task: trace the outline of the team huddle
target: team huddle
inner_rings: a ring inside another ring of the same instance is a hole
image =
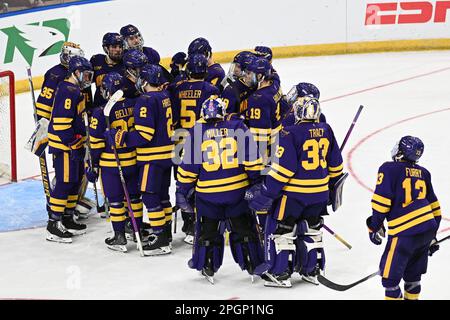
[[[192,245],[192,257],[187,264],[212,282],[222,263],[225,246],[225,231],[229,233],[229,245],[235,262],[252,276],[261,276],[266,286],[291,287],[291,276],[297,272],[307,282],[318,284],[317,276],[325,270],[325,253],[322,238],[322,229],[329,205],[335,210],[340,206],[345,178],[342,154],[332,129],[321,110],[319,88],[307,82],[297,83],[286,95],[281,91],[280,77],[272,65],[272,49],[258,45],[253,51],[242,51],[235,56],[227,74],[213,59],[212,48],[205,38],[197,38],[190,43],[187,53],[179,52],[172,57],[169,71],[160,64],[160,56],[154,48],[144,47],[143,37],[136,27],[128,24],[117,33],[105,33],[102,44],[105,54],[96,54],[88,61],[79,45],[67,42],[62,47],[61,62],[46,73],[36,108],[37,117],[48,119],[48,152],[52,154],[55,180],[47,205],[48,216],[47,241],[70,243],[73,237],[87,232],[77,205],[89,203],[84,196],[88,184],[100,180],[114,234],[104,242],[109,249],[126,252],[128,241],[137,242],[142,255],[152,256],[172,253],[172,217],[179,208],[183,221],[184,242]],[[430,173],[417,163],[425,148],[419,138],[404,136],[392,151],[392,160],[379,168],[377,186],[372,200],[373,214],[367,219],[370,241],[380,245],[385,232],[383,221],[388,220],[388,242],[380,264],[380,274],[388,299],[404,298],[399,282],[405,280],[404,299],[418,299],[421,275],[426,273],[428,257],[440,247],[434,243],[441,216],[440,206],[432,187]],[[176,182],[175,206],[172,205],[169,189],[173,177]]]

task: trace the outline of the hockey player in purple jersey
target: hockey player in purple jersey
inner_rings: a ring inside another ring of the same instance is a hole
[[[255,272],[267,280],[265,286],[291,287],[290,279],[292,272],[299,272],[304,280],[318,285],[316,277],[320,270],[324,270],[325,264],[325,255],[323,247],[321,229],[323,222],[321,215],[327,205],[329,197],[329,181],[341,178],[343,167],[342,156],[331,128],[328,124],[316,122],[320,114],[320,105],[317,99],[308,97],[295,104],[296,125],[286,128],[280,132],[280,140],[269,171],[263,184],[252,188],[248,193],[249,204],[250,208],[256,211],[270,210],[265,227],[265,263],[258,267]]]
[[[125,234],[126,209],[123,201],[125,194],[120,179],[119,172],[111,144],[105,138],[105,134],[107,126],[102,107],[97,107],[93,112],[89,128],[93,167],[87,167],[86,172],[89,181],[95,183],[98,177],[99,171],[101,172],[101,179],[104,193],[108,201],[111,221],[115,235],[105,240],[107,247],[113,250],[124,252],[128,251],[126,247],[127,242]],[[131,201],[131,205],[138,228],[141,228],[143,212],[143,206],[138,186],[138,177],[139,177],[136,159],[136,150],[126,145],[117,149],[118,156],[120,161],[127,188]],[[134,119],[133,115],[134,99],[122,98],[112,107],[110,115],[110,126],[114,129],[120,129],[126,132],[130,132],[134,130]],[[123,84],[123,78],[119,73],[111,72],[103,78],[100,90],[104,100],[106,101],[118,90],[122,88]]]
[[[123,39],[119,33],[107,33],[103,36],[102,45],[105,54],[95,54],[90,60],[94,70],[94,80],[96,87],[93,104],[95,108],[106,103],[106,101],[100,92],[102,85],[103,78],[110,72],[116,72],[123,75],[125,72],[122,62],[123,50]]]
[[[68,73],[69,62],[71,57],[78,56],[84,57],[83,51],[78,44],[70,42],[65,42],[61,49],[60,60],[60,64],[53,67],[46,72],[42,86],[41,92],[37,99],[36,104],[37,114],[39,119],[43,117],[50,120],[50,116],[51,114],[55,97],[55,92],[59,83],[65,79]]]
[[[208,62],[208,71],[205,80],[215,86],[221,91],[223,88],[221,84],[225,76],[225,72],[219,63],[214,62],[212,55],[212,49],[208,41],[204,38],[199,37],[191,42],[188,48],[188,55],[197,54],[203,54],[207,58]]]
[[[207,72],[207,58],[201,54],[191,54],[188,58],[186,70],[189,79],[178,83],[172,93],[172,97],[175,128],[189,129],[192,128],[200,117],[202,103],[212,95],[219,96],[219,90],[205,79]],[[193,212],[186,212],[182,210],[182,216],[184,223],[182,231],[186,233],[185,242],[189,244],[193,244],[194,228],[194,216]],[[181,138],[177,143],[184,144]]]
[[[232,63],[231,62],[229,73],[222,83],[224,87],[221,97],[226,105],[227,107],[227,114],[235,113],[238,114],[244,114],[247,108],[247,98],[254,92],[255,88],[251,87],[245,83],[244,74],[248,66],[257,58],[250,51],[242,51],[235,56]]]
[[[140,51],[136,49],[131,49],[126,51],[123,57],[123,63],[125,68],[124,81],[123,88],[124,96],[128,98],[137,98],[140,94],[136,86],[137,81],[141,70],[148,62],[147,56]]]
[[[387,220],[388,230],[388,237],[386,247],[380,262],[380,273],[387,300],[403,299],[402,291],[399,286],[401,279],[404,279],[404,298],[408,300],[418,300],[421,289],[421,276],[427,272],[428,256],[434,253],[439,247],[435,242],[436,235],[441,219],[441,211],[439,202],[434,192],[429,171],[425,168],[417,164],[424,151],[424,143],[418,138],[404,135],[394,147],[391,153],[393,161],[384,163],[379,169],[377,182],[372,201],[372,216],[367,219],[370,239],[375,245],[380,245],[385,234],[384,220]]]
[[[164,80],[162,68],[157,65],[148,64],[141,69],[137,82],[137,86],[142,94],[136,101],[133,112],[135,124],[135,131],[129,132],[119,129],[111,129],[109,134],[118,147],[135,147],[136,149],[139,172],[139,183],[143,200],[148,212],[148,216],[153,233],[149,238],[148,243],[143,248],[144,254],[149,256],[167,254],[171,253],[171,232],[172,210],[169,194],[169,190],[171,178],[172,158],[174,154],[174,145],[171,139],[173,134],[172,107],[168,91],[163,89]]]
[[[49,151],[53,156],[53,166],[55,170],[56,185],[51,192],[48,209],[49,217],[47,228],[47,240],[52,241],[68,243],[72,242],[72,235],[85,233],[86,225],[75,223],[74,214],[77,201],[79,188],[84,171],[83,166],[84,155],[85,129],[83,119],[83,114],[85,110],[84,98],[81,91],[91,85],[93,74],[92,66],[89,61],[82,57],[73,57],[70,59],[67,77],[57,86],[50,123],[48,129]]]
[[[177,188],[176,197],[178,206],[185,210],[192,209],[187,198],[192,189],[195,188],[196,221],[195,226],[196,230],[192,258],[189,262],[189,267],[200,271],[213,284],[213,276],[218,270],[222,264],[224,248],[223,223],[230,232],[230,246],[234,259],[242,269],[253,275],[255,267],[262,262],[262,250],[258,237],[255,218],[249,211],[244,195],[248,186],[259,179],[259,173],[263,167],[261,158],[258,153],[257,146],[242,120],[224,120],[226,107],[220,98],[209,98],[202,105],[202,113],[201,118],[190,131],[186,143],[182,161],[178,168]]]

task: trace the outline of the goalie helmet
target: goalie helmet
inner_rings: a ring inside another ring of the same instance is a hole
[[[140,72],[139,76],[136,83],[136,87],[140,93],[145,93],[144,87],[148,84],[154,87],[158,87],[164,83],[163,72],[162,68],[158,65],[150,64],[148,64],[144,66]]]
[[[64,42],[64,43],[61,49],[60,60],[61,64],[68,68],[69,66],[70,59],[75,56],[84,57],[84,53],[79,44],[76,44],[72,42]]]
[[[310,83],[302,82],[298,84],[294,86],[293,86],[286,96],[287,103],[288,102],[291,106],[298,99],[296,98],[308,96],[311,97],[318,99],[320,98],[320,92],[318,88],[314,85]]]
[[[115,72],[109,72],[103,79],[100,89],[101,94],[104,99],[107,100],[117,91],[123,88],[123,78],[119,73]]]
[[[72,75],[76,80],[81,89],[85,89],[91,86],[94,74],[92,65],[85,57],[76,56],[71,58],[69,64],[68,73]],[[79,76],[76,75],[76,71],[79,71]]]
[[[123,39],[121,35],[117,33],[106,33],[103,37],[102,42],[102,46],[104,51],[110,59],[114,61],[115,62],[120,62],[122,58],[123,54]],[[111,51],[110,46],[120,46],[120,49],[114,52]]]
[[[201,108],[201,116],[204,120],[219,119],[223,119],[226,113],[226,106],[224,102],[219,98],[215,96],[211,96],[211,97],[204,101]]]
[[[207,73],[207,64],[208,62],[206,57],[202,54],[192,54],[188,56],[188,60],[186,68],[190,74],[203,74]]]
[[[136,82],[140,71],[148,62],[147,56],[142,52],[136,49],[132,49],[125,52],[123,59],[123,63],[126,68],[126,71],[133,81]]]
[[[321,112],[320,104],[318,99],[308,96],[304,96],[306,97],[301,97],[296,100],[293,105],[296,122],[299,122],[305,120],[315,120],[319,119]]]
[[[136,49],[142,51],[144,46],[144,40],[138,28],[130,24],[125,26],[120,29],[120,35],[123,37],[125,50],[126,49]]]
[[[394,161],[398,161],[405,160],[414,163],[418,162],[423,153],[424,149],[424,144],[419,138],[411,136],[403,136],[394,146],[391,152],[391,156]]]
[[[212,49],[209,43],[205,38],[200,37],[198,38],[197,38],[191,42],[188,48],[188,55],[197,54],[202,54],[208,59],[211,57],[212,53]]]

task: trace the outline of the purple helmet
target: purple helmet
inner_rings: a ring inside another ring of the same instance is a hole
[[[255,54],[259,57],[262,57],[266,59],[270,62],[271,61],[273,56],[271,48],[264,46],[256,46],[254,50],[255,50]]]
[[[102,97],[107,100],[111,96],[117,91],[123,88],[123,76],[116,72],[110,72],[103,78],[101,87],[100,88]]]
[[[191,42],[188,48],[188,55],[197,54],[202,54],[208,58],[210,58],[211,57],[212,49],[208,41],[204,38],[200,37],[201,38],[197,38]]]
[[[125,26],[120,29],[120,33],[124,40],[125,48],[128,49],[134,49],[143,50],[144,42],[144,40],[138,28],[133,25],[130,24]],[[135,37],[139,38],[136,40],[138,40],[136,44],[130,44],[127,40],[131,37]]]
[[[144,88],[146,84],[149,84],[155,87],[157,87],[164,83],[163,71],[161,67],[161,66],[153,64],[146,64],[141,70],[138,78],[136,84],[136,88],[142,93],[144,92]]]
[[[70,59],[69,64],[68,73],[73,74],[75,78],[76,78],[81,89],[84,89],[90,87],[93,77],[93,69],[92,65],[88,59],[79,56],[75,56]],[[76,76],[75,74],[76,70],[80,72],[79,76]]]
[[[419,138],[411,136],[404,136],[395,145],[391,152],[392,159],[395,161],[404,160],[415,163],[419,160],[423,153],[424,149],[424,144]]]
[[[287,101],[291,105],[300,97],[305,97],[307,96],[312,97],[318,99],[320,98],[320,92],[318,88],[314,85],[310,83],[302,82],[301,82],[291,88],[291,89],[286,96]]]
[[[202,54],[192,54],[188,56],[187,69],[189,73],[196,74],[203,74],[207,72],[207,65],[208,61],[206,57]]]

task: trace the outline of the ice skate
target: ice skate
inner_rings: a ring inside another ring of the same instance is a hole
[[[76,222],[75,222],[73,214],[63,214],[62,219],[62,223],[67,230],[74,235],[81,235],[86,233],[86,229],[88,227],[84,224],[80,224]]]
[[[292,285],[290,279],[290,274],[286,272],[279,275],[275,275],[267,272],[261,276],[265,281],[264,286],[269,287],[289,288],[293,286]]]
[[[46,240],[54,242],[65,243],[72,243],[72,238],[73,234],[68,231],[60,221],[49,220],[48,222],[47,229],[47,235]]]
[[[171,250],[169,242],[167,237],[167,233],[162,232],[158,234],[151,234],[149,237],[148,242],[147,244],[143,246],[144,255],[147,256],[154,256],[159,255],[170,254]]]
[[[125,252],[127,252],[127,246],[126,248],[127,241],[125,237],[125,232],[116,232],[115,230],[115,233],[113,237],[105,239],[105,243],[109,249],[116,251]]]

